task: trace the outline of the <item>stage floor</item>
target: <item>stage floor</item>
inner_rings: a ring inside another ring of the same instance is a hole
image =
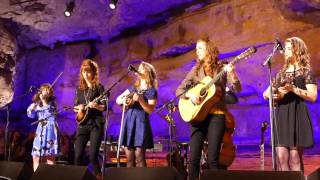
[[[238,145],[237,148],[236,158],[232,164],[228,169],[231,170],[272,170],[271,148],[268,146],[265,147],[265,156],[264,161],[265,159],[264,167],[261,166],[260,155],[260,149],[258,145]],[[304,169],[305,167],[304,175],[307,176],[318,168],[320,167],[320,144],[318,144],[313,148],[305,150],[304,155]],[[166,159],[167,152],[156,152],[158,153],[147,152],[147,163],[148,167],[159,167],[168,166]],[[122,161],[125,161],[125,158],[123,157]]]

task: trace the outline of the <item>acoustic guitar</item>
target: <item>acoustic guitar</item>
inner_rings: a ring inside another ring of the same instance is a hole
[[[197,85],[190,89],[187,93],[199,96],[201,100],[200,104],[195,104],[190,98],[186,99],[182,98],[179,99],[179,103],[178,105],[180,114],[182,118],[185,122],[192,123],[203,121],[211,109],[212,106],[220,99],[221,93],[218,91],[216,91],[215,83],[222,77],[225,75],[226,71],[222,70],[217,74],[215,78],[211,78],[210,76],[205,76]],[[243,59],[256,52],[256,48],[252,47],[251,47],[239,55],[234,58],[230,63],[232,65],[238,62],[239,60]]]
[[[87,120],[89,112],[90,109],[88,105],[90,103],[83,105],[85,106],[83,110],[81,111],[78,109],[80,108],[74,107],[75,108],[73,109],[77,111],[76,117],[76,120],[78,124],[81,124]],[[90,102],[94,102],[97,103],[103,99],[108,95],[108,92],[103,92],[100,96],[96,97],[93,101]]]

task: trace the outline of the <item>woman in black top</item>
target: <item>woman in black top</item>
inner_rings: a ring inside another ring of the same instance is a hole
[[[82,165],[82,158],[84,155],[86,144],[90,139],[90,162],[92,163],[94,172],[99,180],[101,176],[100,164],[99,166],[98,157],[99,149],[101,142],[103,134],[104,125],[103,112],[106,106],[106,100],[93,101],[98,97],[104,92],[104,87],[99,82],[99,70],[98,66],[93,60],[85,59],[82,63],[80,70],[80,82],[76,92],[75,102],[75,106],[74,108],[77,113],[85,111],[88,109],[88,113],[84,121],[78,125],[76,136],[75,145],[75,165]]]
[[[231,85],[234,90],[238,92],[241,91],[241,85],[233,66],[230,64],[226,65],[219,61],[218,56],[219,51],[215,44],[207,38],[202,38],[197,41],[196,45],[197,63],[187,75],[176,90],[176,95],[181,95],[189,84],[195,85],[205,77],[209,76],[214,79],[220,71],[227,71],[226,75],[222,76],[215,84],[216,90],[222,94],[218,101],[210,108],[210,112],[201,123],[191,124],[190,152],[189,180],[199,179],[201,152],[203,148],[204,141],[208,139],[208,163],[210,169],[218,169],[219,165],[218,159],[225,129],[225,114],[227,110],[225,98],[225,91],[227,83]],[[191,100],[195,104],[200,104],[201,100],[200,95],[187,92],[182,98]]]
[[[305,101],[315,102],[317,98],[317,83],[312,72],[310,61],[310,55],[306,45],[303,40],[297,37],[294,37],[286,39],[284,56],[285,62],[283,67],[277,74],[274,80],[272,89],[275,94],[272,94],[276,102],[277,100],[275,113],[276,119],[274,129],[275,144],[278,160],[278,170],[285,171],[291,170],[292,171],[299,171],[303,170],[302,157],[303,148],[312,147],[314,142],[313,135],[313,130],[309,112]],[[265,100],[269,98],[270,87],[263,93]]]

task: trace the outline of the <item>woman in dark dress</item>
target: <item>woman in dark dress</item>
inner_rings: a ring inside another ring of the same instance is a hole
[[[277,74],[273,82],[273,96],[276,102],[276,109],[275,113],[276,119],[276,123],[273,129],[274,131],[275,143],[278,160],[278,170],[285,171],[291,170],[296,171],[302,171],[303,169],[302,152],[303,148],[312,147],[313,145],[313,131],[310,116],[305,101],[315,102],[317,98],[317,84],[312,72],[310,64],[310,55],[304,41],[297,37],[287,38],[285,42],[285,50],[284,55],[285,63],[282,69]],[[270,86],[264,93],[263,95],[265,99],[269,99]]]
[[[91,60],[87,59],[82,62],[80,70],[80,79],[79,86],[76,91],[75,101],[75,105],[74,109],[76,113],[82,112],[88,108],[88,112],[87,116],[83,122],[78,125],[77,130],[75,142],[75,165],[83,165],[83,159],[87,142],[90,140],[90,151],[89,149],[90,162],[92,163],[94,172],[98,180],[102,178],[100,167],[98,160],[98,155],[101,142],[103,134],[104,124],[103,112],[106,106],[106,102],[103,98],[96,102],[95,99],[104,93],[104,86],[99,83],[99,69],[97,63]]]
[[[138,76],[137,80],[134,85],[130,87],[121,94],[116,100],[117,104],[121,105],[125,104],[128,108],[125,113],[124,118],[124,122],[121,143],[125,148],[125,152],[127,159],[127,167],[146,167],[145,150],[148,149],[153,148],[153,139],[151,127],[149,120],[149,114],[151,114],[156,104],[157,98],[157,86],[156,73],[154,67],[150,64],[145,62],[141,62],[139,66],[137,76]]]

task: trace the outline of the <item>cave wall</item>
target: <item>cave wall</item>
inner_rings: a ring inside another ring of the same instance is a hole
[[[300,37],[306,42],[312,57],[312,66],[318,82],[320,73],[318,68],[320,55],[319,51],[320,33],[319,25],[320,23],[319,12],[309,8],[297,10],[296,5],[288,1],[246,0],[230,0],[208,6],[198,10],[186,13],[181,16],[172,18],[165,24],[143,32],[138,35],[130,36],[116,40],[97,43],[99,54],[96,58],[101,70],[100,78],[105,87],[109,87],[127,72],[128,64],[137,65],[141,59],[153,64],[157,70],[159,81],[159,88],[158,107],[165,103],[174,97],[176,88],[195,62],[195,53],[191,50],[197,38],[206,34],[217,44],[222,55],[228,60],[232,59],[229,55],[236,54],[249,46],[258,46],[258,51],[247,59],[239,62],[236,66],[236,70],[242,83],[243,91],[237,94],[239,100],[239,104],[228,106],[235,117],[236,123],[235,140],[239,143],[247,143],[259,141],[260,135],[260,126],[262,121],[269,121],[268,102],[262,99],[262,93],[268,85],[267,69],[261,65],[272,49],[272,43],[275,39],[284,40],[288,37],[296,36]],[[19,91],[25,91],[32,85],[37,86],[45,82],[53,82],[58,73],[64,73],[54,86],[59,107],[72,106],[81,61],[86,55],[90,49],[88,43],[76,43],[50,49],[38,48],[24,52],[18,62],[25,70],[23,75],[18,74],[16,80],[26,83]],[[108,130],[110,134],[118,135],[120,126],[121,110],[115,103],[115,98],[134,81],[135,76],[131,74],[111,91],[110,103],[111,111]],[[155,137],[168,136],[168,123],[161,117],[167,112],[164,110],[159,113],[152,113],[151,118],[152,129]],[[75,131],[76,125],[72,111],[59,114],[59,125],[62,132],[71,134]],[[315,103],[308,104],[313,122],[316,139],[320,139],[319,134],[320,117],[318,112],[319,106],[319,100]],[[182,121],[178,112],[174,112],[174,119],[176,120],[178,137],[185,140],[189,135],[189,125]],[[281,55],[277,53],[273,62],[273,73],[280,69],[283,60]],[[31,102],[31,96],[24,101],[24,109]],[[267,134],[271,134],[268,129]]]

